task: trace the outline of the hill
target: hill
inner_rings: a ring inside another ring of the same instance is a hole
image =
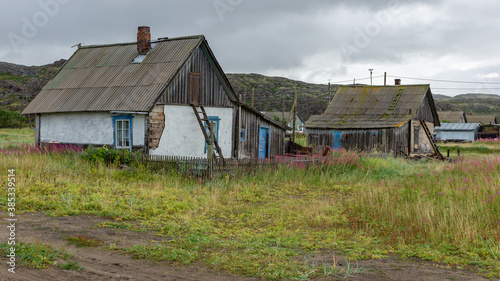
[[[289,111],[293,103],[295,87],[297,87],[298,97],[298,111],[306,121],[311,115],[322,114],[327,107],[329,98],[328,89],[328,85],[316,84],[312,84],[280,77],[270,77],[257,74],[227,74],[228,78],[237,94],[241,95],[244,101],[248,104],[252,104],[252,90],[254,93],[254,107],[263,111],[282,110],[283,106],[282,98],[285,100],[285,110]],[[437,94],[433,94],[436,105],[438,111],[464,111],[467,113],[486,115],[500,115],[500,95],[474,94],[465,94],[452,97]],[[330,97],[334,94],[340,85],[331,85],[331,92]]]
[[[283,111],[283,102],[285,106],[285,111],[290,111],[294,100],[295,90],[297,90],[298,100],[298,111],[306,121],[312,115],[322,114],[326,108],[330,99],[339,87],[339,85],[331,85],[329,94],[328,89],[328,85],[320,84],[312,84],[281,77],[270,77],[258,74],[226,74],[235,91],[242,99],[246,103],[251,105],[253,100],[254,107],[262,111]]]
[[[467,114],[490,115],[500,115],[500,95],[476,94],[462,94],[454,97],[450,97],[442,95],[433,95],[438,110],[453,111],[463,111]]]
[[[251,74],[226,74],[235,91],[245,103],[249,104],[262,111],[282,111],[284,106],[286,111],[291,110],[296,90],[298,97],[298,111],[306,121],[312,115],[322,114],[326,108],[330,100],[340,85],[331,85],[329,90],[328,85],[307,83],[282,77],[271,77],[253,73]],[[50,64],[39,66],[26,66],[0,62],[0,110],[19,111],[25,107],[38,93],[45,84],[51,79],[64,63],[66,60],[60,60]],[[496,95],[476,94],[467,94],[450,97],[437,94],[433,94],[438,110],[459,110],[467,113],[500,115],[500,96]]]
[[[60,60],[50,64],[39,66],[26,66],[8,63],[4,62],[0,62],[0,110],[14,111],[18,111],[24,108],[39,92],[42,88],[55,74],[64,63],[66,60]]]

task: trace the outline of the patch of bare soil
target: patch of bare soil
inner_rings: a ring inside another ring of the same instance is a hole
[[[118,247],[129,247],[139,244],[153,244],[166,238],[157,236],[152,232],[138,232],[125,229],[95,227],[104,222],[115,222],[109,219],[95,216],[81,215],[69,217],[50,217],[40,212],[17,215],[16,242],[38,242],[48,244],[57,249],[64,248],[66,252],[75,254],[71,259],[85,268],[79,271],[64,270],[53,267],[41,270],[17,266],[15,274],[8,272],[7,257],[0,257],[0,280],[69,280],[73,281],[86,280],[96,281],[101,280],[213,280],[218,281],[241,280],[258,280],[260,279],[237,276],[208,269],[200,265],[179,266],[161,262],[156,262],[145,260],[136,260],[117,251],[110,251],[100,248],[77,248],[72,245],[68,245],[64,239],[70,236],[79,236],[83,235],[104,241],[107,245],[114,243]],[[442,266],[416,259],[402,260],[394,256],[384,259],[366,260],[350,264],[352,275],[348,280],[414,280],[435,281],[442,280],[473,281],[491,280],[466,271],[445,268]],[[333,262],[333,256],[317,255],[308,259],[318,265],[324,264],[331,266]],[[342,257],[336,257],[336,269],[347,272],[345,261]],[[7,227],[0,227],[0,236],[6,241],[9,234]],[[342,279],[341,277],[331,276],[328,280]],[[6,226],[5,213],[1,214]]]

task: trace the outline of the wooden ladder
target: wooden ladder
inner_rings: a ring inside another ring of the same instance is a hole
[[[211,123],[203,106],[199,105],[191,104],[194,112],[206,141],[207,149],[210,145],[210,139],[213,135],[213,145],[215,146],[214,153],[215,158],[218,158],[224,161],[224,158],[222,154],[222,151],[215,136],[215,133]],[[210,134],[207,134],[207,130],[208,132]]]
[[[443,155],[440,152],[434,140],[426,123],[424,120],[420,120],[420,122],[428,138],[435,153],[440,159],[444,159]]]

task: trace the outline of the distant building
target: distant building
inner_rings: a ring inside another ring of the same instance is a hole
[[[305,125],[307,132],[307,143],[311,146],[329,146],[333,148],[343,148],[364,151],[377,151],[383,153],[395,152],[414,153],[426,153],[432,151],[432,137],[427,136],[426,129],[432,135],[435,126],[439,126],[440,124],[431,91],[429,85],[398,85],[394,86],[341,86],[336,93],[324,114],[310,118]]]
[[[284,112],[285,122],[283,122],[282,117],[283,119],[283,112],[275,111],[268,111],[266,112],[262,112],[264,115],[270,119],[275,120],[282,123],[286,123],[291,128],[293,128],[293,116],[292,112],[288,111]],[[301,115],[297,112],[296,114],[295,127],[295,131],[301,133],[302,133],[304,129],[303,127],[305,123],[305,122]]]
[[[487,125],[491,125],[496,124],[496,117],[493,115],[477,115],[469,114],[471,115],[467,115],[467,119],[468,123],[479,123],[484,126]]]
[[[441,123],[441,126],[437,126],[434,130],[436,135],[436,141],[469,141],[473,142],[478,139],[478,135],[481,129],[481,124],[477,123]]]
[[[438,111],[437,114],[438,112],[439,119],[441,123],[467,123],[467,119],[465,113],[462,111]]]

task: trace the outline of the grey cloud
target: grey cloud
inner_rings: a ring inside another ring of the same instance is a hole
[[[27,2],[0,0],[0,25],[0,61],[32,65],[38,65],[69,57],[75,50],[70,47],[76,43],[101,44],[134,41],[139,24],[151,26],[153,38],[204,34],[223,68],[226,72],[288,73],[311,80],[343,80],[350,73],[367,71],[353,69],[358,65],[369,63],[389,66],[393,69],[412,69],[413,57],[423,57],[431,60],[449,56],[470,64],[491,59],[494,66],[500,63],[496,58],[499,44],[496,34],[500,27],[496,12],[500,6],[495,0],[479,0],[473,3],[463,0],[418,0],[360,0],[342,1],[320,0],[313,1],[293,0],[148,0],[144,1],[118,0],[89,0],[85,1],[67,0],[68,4],[60,5],[58,12],[48,17],[48,22],[37,30],[36,34],[19,46],[17,54],[7,38],[11,32],[22,36],[23,19],[33,20],[33,15],[43,10],[38,3],[64,0],[44,0]],[[329,61],[321,66],[310,65],[309,57],[323,57]],[[342,55],[342,48],[347,45],[354,46],[358,51],[347,57]],[[359,42],[360,30],[369,42]],[[332,65],[327,69],[320,69],[325,65]],[[384,21],[383,15],[391,17]]]

